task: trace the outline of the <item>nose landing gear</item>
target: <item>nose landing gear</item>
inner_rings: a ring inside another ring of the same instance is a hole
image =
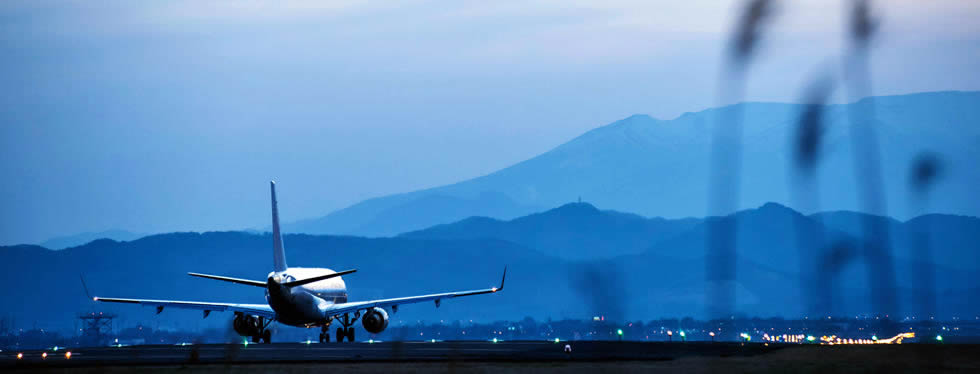
[[[321,325],[321,332],[319,335],[319,343],[326,343],[330,342],[330,338],[329,329],[331,324],[335,319],[343,326],[336,329],[335,333],[336,342],[344,342],[345,338],[349,342],[353,342],[355,338],[354,328],[352,326],[360,316],[360,312],[355,312],[354,318],[352,320],[348,314],[344,314],[343,317],[332,317],[327,320],[326,324]]]

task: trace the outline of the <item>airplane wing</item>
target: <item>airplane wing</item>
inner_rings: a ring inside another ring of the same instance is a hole
[[[375,307],[390,307],[398,305],[434,301],[438,307],[442,299],[446,299],[474,295],[493,293],[503,290],[506,274],[506,269],[505,267],[500,286],[487,289],[464,291],[442,293],[426,295],[396,298],[334,304],[327,309],[327,314],[331,316],[338,315],[359,310],[369,309]]]
[[[262,304],[244,304],[222,303],[193,302],[185,301],[161,300],[137,299],[111,298],[94,297],[94,301],[139,304],[145,306],[156,307],[159,314],[165,307],[200,310],[209,311],[224,311],[241,312],[246,314],[271,318],[275,318],[275,313],[270,306]]]

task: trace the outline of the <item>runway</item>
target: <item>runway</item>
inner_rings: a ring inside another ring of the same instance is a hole
[[[591,341],[562,342],[524,341],[504,342],[466,341],[444,342],[386,342],[364,343],[329,343],[217,344],[176,346],[170,345],[151,345],[120,347],[68,348],[16,352],[8,351],[0,352],[0,368],[85,367],[159,365],[293,363],[370,362],[508,361],[512,362],[539,361],[672,360],[680,357],[701,355],[719,357],[756,355],[780,349],[778,345],[697,342],[687,343]],[[564,351],[565,345],[571,346],[571,354]],[[17,359],[17,354],[23,354],[22,358]]]
[[[444,342],[343,343],[311,344],[283,343],[266,344],[148,345],[125,347],[52,349],[17,352],[7,350],[0,353],[0,371],[43,373],[124,373],[138,370],[143,374],[166,373],[320,373],[326,370],[360,373],[424,372],[564,373],[623,372],[661,373],[686,372],[856,372],[980,372],[980,344],[924,344],[835,346],[789,344],[682,342],[667,343],[588,341],[561,342],[523,341],[504,342],[464,341]],[[566,343],[573,348],[570,354],[563,352]]]

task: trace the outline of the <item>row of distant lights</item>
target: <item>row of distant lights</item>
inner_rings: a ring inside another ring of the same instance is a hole
[[[66,351],[64,354],[65,359],[71,359],[72,355],[72,351]],[[48,355],[48,353],[46,352],[42,352],[41,356],[42,360],[43,360],[47,359]],[[22,360],[24,358],[24,354],[22,353],[18,353],[16,357],[17,357],[18,360]],[[55,351],[57,350],[56,348]]]
[[[874,344],[878,343],[876,335],[870,339],[842,339],[835,336],[828,337],[824,336],[821,340],[832,345],[835,344]],[[751,341],[751,335],[742,332],[739,336],[747,341]],[[791,340],[796,340],[797,342],[803,339],[803,335],[794,335]],[[72,355],[71,350],[64,353],[65,359],[70,359]],[[763,340],[777,341],[778,337],[774,337],[767,339],[769,335],[765,335]],[[817,339],[812,336],[805,336],[807,341],[812,342]],[[678,333],[682,338],[686,338],[686,333],[682,330]],[[17,360],[23,359],[24,353],[17,353]],[[45,359],[48,357],[48,352],[43,352],[40,358]],[[943,341],[942,335],[937,335],[935,339],[939,342]],[[622,336],[624,331],[617,329],[617,335]],[[491,341],[494,343],[501,341],[494,337]],[[553,343],[560,343],[560,338],[555,338]],[[674,331],[668,331],[667,335],[672,336]],[[714,331],[708,334],[713,337],[715,336]],[[432,344],[438,341],[434,339],[430,339]],[[248,347],[248,342],[246,339],[243,344]],[[372,338],[368,343],[376,343]],[[312,341],[308,340],[305,343],[309,345]],[[58,351],[58,347],[54,347],[54,351]],[[785,334],[782,338],[786,339]]]
[[[876,335],[869,339],[844,339],[834,336],[826,337],[828,336],[823,336],[820,340],[824,343],[829,345],[833,345],[870,344],[881,344],[878,340]]]

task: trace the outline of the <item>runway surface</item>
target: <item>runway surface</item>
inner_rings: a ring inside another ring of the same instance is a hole
[[[864,373],[873,372],[980,373],[980,344],[960,344],[842,345],[830,346],[691,342],[657,343],[635,342],[543,342],[539,341],[491,342],[449,342],[340,343],[312,344],[281,343],[271,344],[222,344],[175,346],[155,345],[109,348],[79,348],[0,352],[0,371],[33,373],[125,373],[138,371],[142,374],[171,373],[193,374],[202,373],[321,373],[325,370],[355,373],[456,373],[460,372],[540,374],[578,372],[586,373],[605,372],[670,373],[682,372],[801,373]],[[569,355],[563,351],[567,343],[573,348]]]
[[[316,362],[393,362],[404,361],[427,362],[450,361],[538,361],[669,360],[681,357],[700,355],[718,357],[755,355],[780,349],[777,345],[726,343],[666,343],[585,341],[567,342],[516,341],[512,342],[453,341],[449,342],[312,343],[228,344],[188,345],[184,346],[163,345],[93,348],[66,348],[17,352],[7,351],[0,353],[0,368],[81,367],[108,366],[209,364],[311,363]],[[565,345],[571,346],[571,354],[564,351]],[[21,352],[22,358],[15,357]]]

